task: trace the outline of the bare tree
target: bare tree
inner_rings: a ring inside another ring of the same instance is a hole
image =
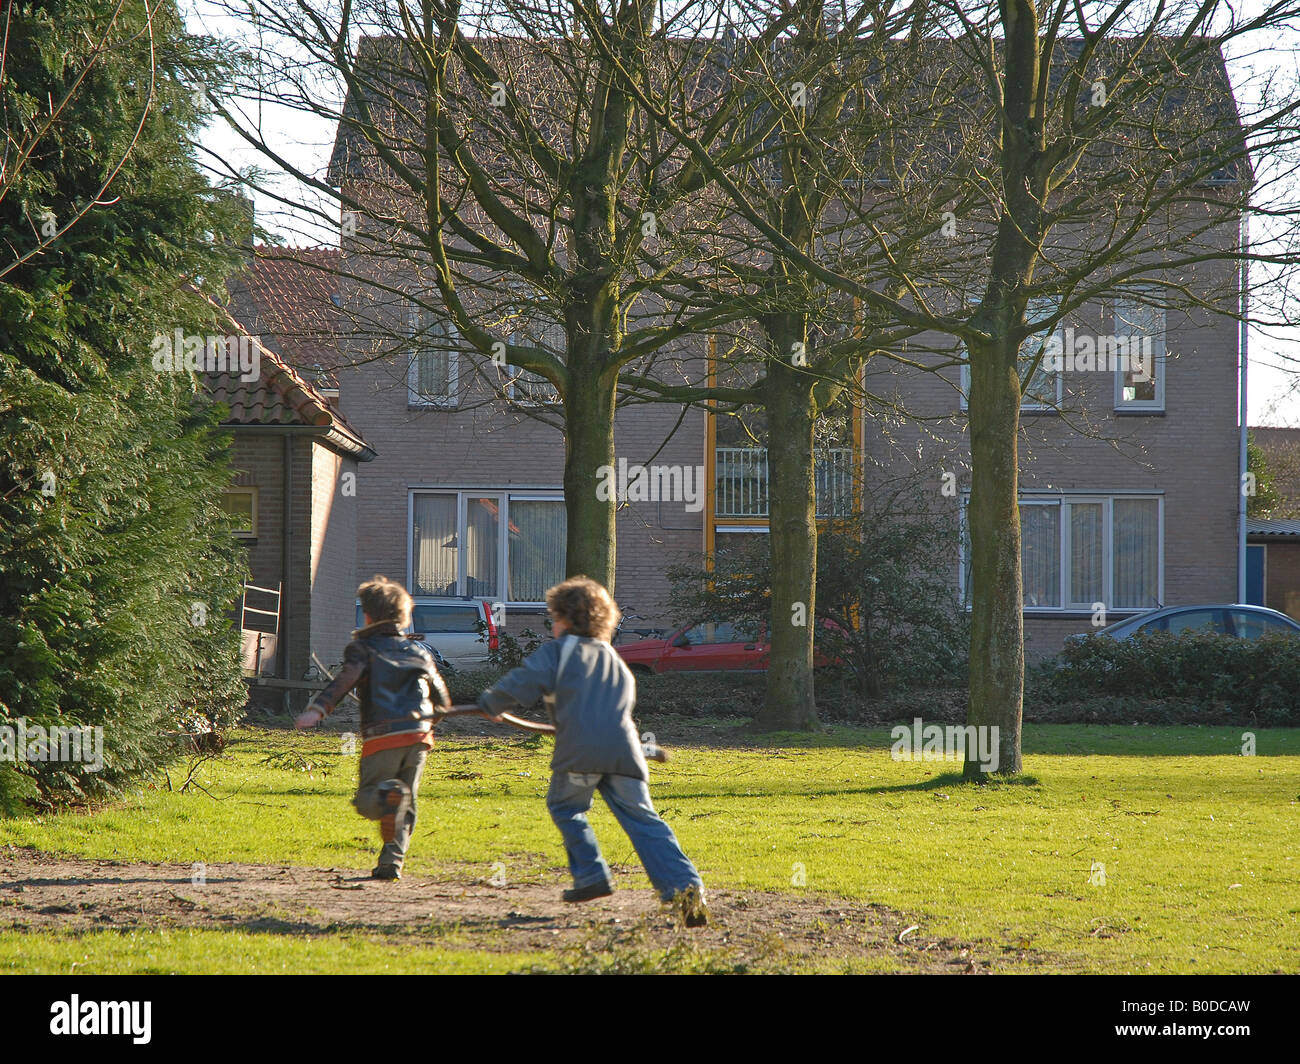
[[[1284,3],[1244,16],[1227,4],[1087,4],[1058,0],[1040,12],[1030,0],[984,4],[930,3],[914,27],[932,62],[904,65],[920,100],[942,83],[951,106],[933,111],[919,108],[906,134],[938,158],[973,153],[980,165],[929,168],[919,189],[913,173],[886,174],[880,195],[920,195],[926,205],[945,204],[944,223],[959,227],[954,249],[954,284],[932,284],[913,274],[909,256],[891,256],[891,233],[872,233],[901,290],[843,270],[783,230],[724,169],[715,165],[669,108],[650,107],[665,130],[688,149],[745,222],[806,277],[860,301],[866,312],[961,344],[969,361],[969,419],[972,459],[969,513],[972,617],[970,724],[1000,729],[1000,773],[1019,772],[1024,659],[1017,443],[1022,395],[1031,387],[1047,349],[1042,341],[1066,316],[1091,302],[1119,294],[1154,307],[1182,306],[1230,316],[1244,314],[1242,271],[1247,263],[1269,263],[1288,277],[1297,260],[1292,234],[1300,209],[1293,196],[1273,197],[1266,215],[1276,224],[1270,247],[1247,244],[1242,225],[1251,214],[1252,160],[1294,158],[1299,103],[1293,83],[1267,82],[1252,86],[1247,108],[1228,80],[1224,56],[1230,49],[1265,46],[1272,35],[1296,28],[1300,8]],[[971,262],[982,263],[976,288],[962,292],[962,276]],[[854,203],[857,190],[846,185],[841,200]],[[966,760],[968,776],[981,773],[974,758]]]
[[[600,468],[615,465],[613,429],[618,379],[634,363],[643,373],[656,353],[681,346],[743,313],[743,308],[692,298],[694,271],[721,249],[708,224],[680,225],[683,215],[709,211],[699,167],[686,152],[663,140],[612,67],[648,83],[666,71],[652,44],[656,4],[643,0],[609,9],[597,4],[498,0],[472,9],[439,0],[340,1],[325,8],[301,0],[254,0],[260,28],[259,74],[244,94],[336,123],[339,134],[329,174],[314,173],[294,161],[249,116],[254,108],[222,107],[224,118],[299,188],[284,201],[323,219],[341,210],[346,274],[358,287],[353,328],[388,339],[357,357],[390,357],[411,340],[403,309],[413,305],[428,314],[435,344],[456,342],[435,323],[446,321],[479,355],[476,369],[501,397],[523,390],[546,401],[524,404],[527,415],[549,420],[565,433],[566,570],[583,572],[614,586],[616,498],[600,490]],[[599,25],[613,56],[592,49],[582,25]],[[696,80],[716,76],[706,56],[688,75]]]
[[[962,267],[938,236],[947,201],[934,198],[942,172],[971,164],[960,143],[948,153],[912,136],[925,117],[943,111],[951,85],[937,83],[929,95],[919,91],[921,73],[934,63],[916,28],[927,7],[911,3],[826,3],[821,0],[734,5],[702,0],[682,6],[664,32],[684,34],[720,56],[728,75],[709,98],[682,100],[656,85],[629,84],[648,113],[697,160],[715,197],[728,204],[726,231],[732,248],[722,274],[698,268],[696,285],[717,302],[747,306],[751,328],[736,328],[719,347],[719,379],[747,378],[746,401],[762,408],[769,469],[769,531],[773,556],[770,625],[772,647],[765,704],[756,723],[771,730],[817,726],[813,672],[817,581],[816,426],[849,404],[879,405],[862,387],[862,368],[874,357],[919,364],[900,350],[904,340],[919,344],[916,327],[811,274],[805,263],[815,260],[833,274],[898,299],[913,285],[952,287]],[[675,401],[717,396],[709,388],[636,379],[628,387]],[[593,26],[592,45],[613,54]],[[970,208],[969,197],[952,205],[958,212]]]

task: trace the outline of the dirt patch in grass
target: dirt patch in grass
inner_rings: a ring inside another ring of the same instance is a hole
[[[368,933],[418,944],[502,952],[545,951],[555,958],[551,969],[565,971],[780,971],[863,967],[934,973],[973,974],[989,970],[988,959],[966,945],[928,935],[923,923],[884,907],[820,896],[751,891],[709,890],[710,925],[686,930],[649,890],[618,890],[613,896],[576,906],[560,901],[560,884],[468,885],[408,874],[399,882],[378,882],[355,870],[212,863],[203,868],[204,883],[195,884],[191,866],[67,858],[10,846],[0,852],[0,931],[72,933],[190,928],[314,936],[343,932]]]

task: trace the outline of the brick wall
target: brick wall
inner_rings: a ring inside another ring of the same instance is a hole
[[[256,488],[257,492],[257,520],[254,539],[242,541],[248,557],[249,582],[260,587],[275,589],[282,579],[281,532],[283,526],[282,479],[283,456],[281,439],[278,435],[240,431],[235,434],[232,446],[232,486]],[[263,663],[271,655],[271,667],[267,675],[276,675],[275,640],[272,635],[263,641]],[[270,608],[275,600],[269,596],[253,593],[247,602],[251,607]],[[249,625],[269,629],[271,618],[257,617]]]
[[[483,489],[562,489],[565,447],[562,431],[493,396],[490,363],[469,351],[459,357],[460,403],[456,409],[410,406],[406,354],[402,344],[402,305],[378,288],[347,281],[340,286],[346,325],[343,343],[354,365],[340,372],[340,408],[378,452],[376,460],[359,466],[357,492],[357,572],[364,577],[377,572],[411,584],[409,499],[412,488]],[[703,512],[688,513],[681,502],[632,504],[618,512],[618,561],[615,594],[627,610],[664,620],[665,568],[675,560],[699,560],[704,546]],[[655,404],[618,412],[615,428],[616,455],[634,463],[703,466],[704,414],[695,410],[682,419],[680,407]],[[345,250],[345,270],[360,274],[387,267]],[[399,287],[418,282],[408,277],[388,276],[385,281]],[[697,361],[690,372],[701,379],[704,366]]]
[[[497,403],[454,410],[407,408],[404,378],[395,380],[390,367],[372,364],[341,373],[341,405],[351,422],[379,450],[379,457],[358,467],[356,508],[359,528],[355,571],[361,576],[382,573],[407,583],[410,579],[408,496],[412,488],[561,489],[563,480],[564,440],[560,432]],[[674,559],[700,558],[704,544],[702,512],[687,512],[684,503],[632,503],[618,512],[617,533],[619,542],[616,594],[622,604],[640,614],[660,616],[666,587],[665,569]],[[642,407],[617,414],[615,433],[616,454],[633,463],[700,466],[704,465],[704,414],[693,411],[674,432],[681,411],[671,406]]]
[[[1022,417],[1021,490],[1109,495],[1126,492],[1154,493],[1163,499],[1163,601],[1168,604],[1237,598],[1237,324],[1230,319],[1194,309],[1168,313],[1165,405],[1163,413],[1116,413],[1113,373],[1066,373],[1060,411]],[[352,357],[366,361],[341,375],[341,406],[381,456],[358,471],[358,570],[410,580],[408,496],[412,487],[559,488],[565,450],[561,434],[470,387],[459,410],[411,409],[406,400],[406,366],[391,339],[383,356],[354,336]],[[939,502],[956,509],[970,484],[967,418],[959,405],[956,368],[933,375],[878,358],[869,369],[867,387],[923,421],[867,413],[864,432],[867,490],[904,478],[939,489],[944,470],[957,474],[958,496]],[[698,558],[705,542],[701,515],[685,513],[681,506],[638,504],[619,511],[618,598],[625,608],[662,623],[670,619],[664,606],[668,565]],[[669,405],[640,405],[620,413],[616,425],[617,452],[631,461],[647,461],[672,432],[680,411]],[[1025,620],[1031,658],[1056,653],[1065,634],[1091,628],[1091,613],[1028,614]],[[654,460],[662,464],[704,464],[705,415],[693,410]],[[355,314],[362,311],[394,337],[399,333],[391,295],[355,283],[343,286],[343,302]],[[1228,264],[1207,263],[1189,270],[1180,280],[1209,299],[1234,299],[1236,275]],[[1112,305],[1079,311],[1068,324],[1095,333],[1116,332]],[[391,269],[391,264],[370,265],[345,250],[346,269]],[[924,347],[943,342],[934,336],[918,338],[908,355],[925,361]],[[955,585],[960,565],[954,544],[952,570]]]
[[[1160,494],[1164,501],[1164,603],[1231,602],[1237,598],[1238,413],[1236,397],[1239,326],[1231,319],[1202,310],[1168,313],[1164,414],[1117,414],[1114,409],[1114,377],[1101,372],[1065,373],[1060,413],[1021,414],[1020,483],[1022,491],[1110,494],[1127,491]],[[866,420],[867,478],[909,477],[939,492],[941,472],[955,471],[960,494],[944,503],[956,509],[970,484],[968,433],[957,390],[959,372],[954,368],[934,375],[877,359],[868,372],[868,390],[894,398],[927,422]],[[1027,656],[1034,660],[1058,652],[1067,633],[1092,630],[1090,613],[1051,615],[1026,613]],[[1212,291],[1229,280],[1224,265],[1208,265],[1189,281],[1191,288]],[[1080,330],[1113,331],[1106,308],[1098,308],[1073,319]],[[945,342],[931,335],[915,347]],[[954,546],[952,564],[956,581],[959,561]]]
[[[288,648],[287,674],[289,679],[299,680],[304,678],[310,667],[312,619],[312,560],[313,508],[312,477],[314,469],[314,453],[318,445],[308,435],[291,435],[290,440],[291,456],[290,543],[289,547],[290,565],[282,608],[282,629]],[[295,694],[289,699],[294,707],[305,704],[306,698]]]
[[[310,616],[310,645],[322,661],[331,668],[342,660],[342,652],[355,626],[355,594],[359,581],[357,576],[358,510],[356,495],[347,493],[355,486],[358,463],[354,460],[316,443],[313,448],[311,543],[312,598]]]

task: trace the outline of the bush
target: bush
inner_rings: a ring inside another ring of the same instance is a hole
[[[637,714],[664,714],[689,717],[754,716],[763,702],[765,686],[764,673],[674,673],[637,676]]]
[[[1207,632],[1194,634],[1142,633],[1125,641],[1092,634],[1069,644],[1056,661],[1042,664],[1027,672],[1027,695],[1050,716],[1053,707],[1090,701],[1103,716],[1125,709],[1130,718],[1139,711],[1144,720],[1174,719],[1207,723],[1256,723],[1264,725],[1300,725],[1300,640],[1282,634],[1249,641]]]
[[[958,534],[950,519],[927,511],[925,500],[901,490],[872,497],[862,518],[824,527],[819,533],[815,608],[817,653],[841,663],[862,697],[880,699],[890,692],[965,681],[970,621],[952,586],[952,558]],[[772,561],[767,537],[759,537],[750,545],[718,551],[712,567],[680,565],[669,568],[670,608],[681,621],[731,621],[761,632],[770,618]]]
[[[450,675],[444,676],[453,704],[470,704],[476,702],[480,693],[493,685],[504,674],[504,670],[496,669],[489,666],[478,670],[465,670],[461,669]]]
[[[520,665],[550,637],[550,619],[546,618],[543,634],[526,627],[520,631],[518,638],[503,629],[499,631],[497,648],[489,650],[485,666],[474,670],[458,669],[444,676],[453,704],[467,704],[476,702],[480,693],[492,685],[504,675]],[[477,628],[481,639],[485,644],[488,639],[488,626],[480,621]]]
[[[213,195],[189,145],[201,124],[190,83],[218,51],[187,35],[174,4],[110,6],[53,1],[13,6],[6,32],[6,112],[14,129],[42,130],[24,164],[7,169],[0,204],[0,242],[8,268],[0,286],[0,645],[0,743],[12,747],[0,761],[0,816],[28,803],[89,802],[108,798],[177,755],[169,731],[225,726],[238,716],[247,697],[239,666],[239,633],[229,620],[246,562],[220,504],[228,480],[229,436],[218,428],[221,416],[188,375],[160,373],[151,364],[152,339],[177,327],[187,334],[219,333],[208,298],[226,294],[223,278],[239,264],[234,237],[241,224],[230,198]],[[33,219],[45,214],[61,223],[80,217],[64,236],[19,262],[14,256],[35,249]],[[51,728],[96,745],[93,759],[81,747],[44,745]],[[111,169],[115,173],[110,202],[83,212]],[[138,125],[142,92],[153,100],[145,126]],[[56,117],[45,121],[51,101],[66,98]]]

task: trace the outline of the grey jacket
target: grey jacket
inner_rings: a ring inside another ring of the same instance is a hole
[[[636,698],[635,680],[623,660],[607,641],[569,635],[545,643],[519,666],[479,696],[478,705],[495,714],[530,706],[546,697],[556,729],[555,744],[551,765],[552,771],[612,774],[648,780],[647,765],[632,717]],[[561,674],[556,676],[564,643],[575,643]]]

